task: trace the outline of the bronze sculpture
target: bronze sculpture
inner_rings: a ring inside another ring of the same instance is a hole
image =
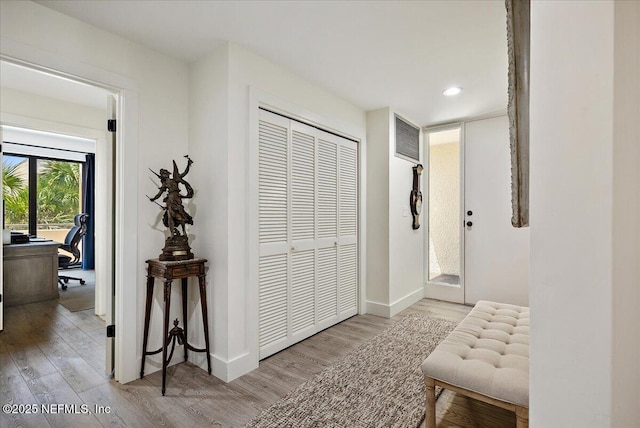
[[[169,229],[170,235],[166,240],[162,253],[159,257],[160,260],[185,260],[195,258],[190,249],[186,232],[186,224],[193,225],[193,218],[186,211],[181,200],[191,198],[194,194],[193,188],[184,178],[188,173],[193,162],[187,154],[186,157],[188,161],[185,170],[180,174],[176,162],[173,160],[173,171],[172,175],[167,169],[162,169],[157,173],[151,170],[160,180],[161,184],[156,195],[152,197],[147,196],[149,200],[156,203],[164,210],[163,219],[163,224]],[[166,204],[163,206],[155,201],[166,192],[166,196],[161,200]],[[181,193],[180,183],[185,187],[186,194]],[[183,231],[180,233],[179,227]]]

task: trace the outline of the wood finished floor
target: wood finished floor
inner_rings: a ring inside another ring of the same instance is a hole
[[[368,315],[356,316],[262,361],[258,369],[227,384],[187,362],[169,368],[166,398],[161,396],[161,374],[157,372],[124,386],[104,376],[104,323],[89,310],[72,313],[54,301],[26,305],[5,309],[5,329],[0,335],[0,383],[2,404],[86,404],[92,411],[95,405],[110,406],[112,412],[99,414],[0,415],[0,427],[159,427],[242,426],[262,409],[273,403],[309,378],[408,314],[416,312],[459,322],[471,309],[465,306],[424,299],[391,319]],[[438,427],[515,427],[515,416],[507,411],[445,391],[437,401]]]

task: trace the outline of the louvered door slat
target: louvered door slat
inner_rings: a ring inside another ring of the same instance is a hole
[[[291,150],[292,154],[291,167],[291,218],[292,240],[314,239],[315,231],[315,137],[295,130],[292,133],[292,145]]]
[[[337,146],[335,142],[319,139],[318,144],[318,190],[317,197],[318,203],[317,238],[328,238],[337,236],[337,198],[338,194],[337,183]]]
[[[307,250],[293,253],[291,257],[291,329],[293,335],[314,325],[315,287],[315,250]]]
[[[349,244],[340,247],[340,309],[341,313],[351,310],[357,309],[357,253],[356,244]]]
[[[340,145],[339,176],[339,220],[340,236],[356,235],[357,225],[357,148],[354,143],[353,146]]]
[[[288,128],[271,123],[260,119],[259,126],[259,243],[287,241],[288,169]]]
[[[337,249],[333,247],[318,249],[318,261],[317,304],[317,320],[320,322],[337,315]]]
[[[265,256],[260,258],[259,267],[259,307],[260,315],[259,319],[260,329],[259,337],[260,345],[260,349],[266,347],[273,343],[287,338],[287,308],[288,304],[287,287],[288,266],[286,253],[281,255]]]

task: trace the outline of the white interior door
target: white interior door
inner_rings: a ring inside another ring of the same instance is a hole
[[[465,123],[464,130],[464,192],[465,196],[464,213],[464,255],[465,303],[473,304],[480,300],[490,300],[528,306],[529,251],[529,228],[513,228],[511,223],[510,158],[508,120],[505,115],[493,118],[478,120]]]

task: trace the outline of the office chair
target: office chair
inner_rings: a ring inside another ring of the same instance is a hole
[[[72,254],[73,257],[63,254],[58,253],[58,269],[66,269],[79,266],[81,264],[80,259],[80,251],[78,247],[82,239],[87,234],[87,227],[86,223],[89,215],[85,213],[81,213],[74,216],[74,226],[70,229],[65,238],[65,242],[59,248]],[[69,280],[75,280],[79,281],[80,285],[85,285],[85,281],[81,278],[62,275],[58,275],[58,281],[62,289],[66,291]]]

